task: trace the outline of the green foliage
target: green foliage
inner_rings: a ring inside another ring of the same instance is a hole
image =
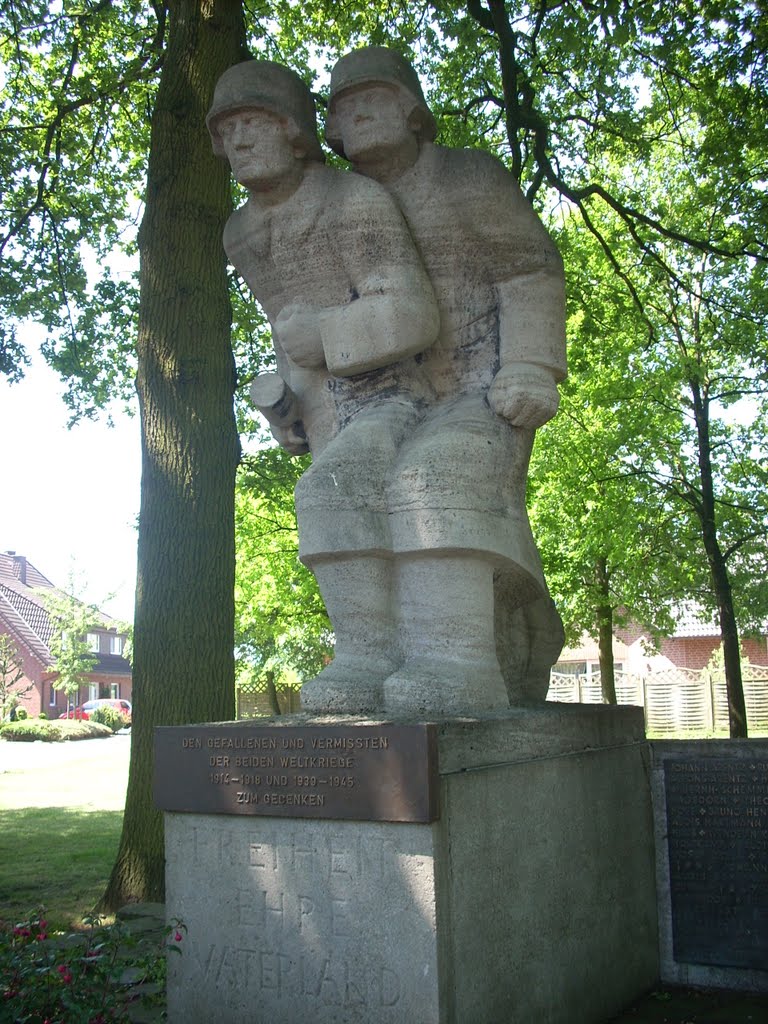
[[[566,624],[567,642],[575,643],[584,631],[596,636],[599,616],[610,610],[615,628],[633,619],[655,636],[671,630],[670,603],[690,593],[691,577],[671,551],[696,543],[650,481],[631,472],[634,449],[644,436],[667,437],[678,429],[683,415],[675,402],[664,413],[649,403],[635,344],[645,325],[627,290],[619,288],[597,240],[584,232],[574,218],[568,218],[558,238],[569,273],[568,319],[569,377],[561,387],[561,406],[557,417],[537,433],[530,480],[531,519],[542,551],[546,575]]]
[[[110,729],[112,733],[116,733],[127,724],[127,716],[121,713],[118,709],[108,705],[103,705],[96,708],[89,716],[89,721],[104,725]]]
[[[6,925],[0,932],[0,976],[2,980],[4,1004],[10,1020],[64,1020],[86,1024],[99,1021],[127,1019],[119,1000],[117,985],[122,967],[117,955],[121,936],[117,932],[110,934],[94,923],[82,940],[73,945],[62,946],[49,941],[47,933],[47,922],[38,915],[14,926]]]
[[[292,672],[304,679],[317,674],[333,650],[330,624],[313,575],[299,562],[293,489],[307,462],[306,458],[294,459],[278,447],[262,450],[246,458],[239,474],[236,497],[237,570],[236,581],[236,646],[238,679],[246,683],[273,670],[287,680]]]
[[[564,611],[574,634],[591,627],[602,604],[611,607],[618,623],[628,615],[657,633],[669,632],[672,605],[691,600],[719,619],[728,651],[729,701],[739,700],[738,630],[750,631],[766,620],[768,600],[762,578],[768,555],[768,506],[763,452],[768,411],[768,308],[765,303],[764,270],[754,260],[699,252],[671,240],[650,242],[641,259],[617,215],[603,216],[592,239],[569,217],[558,236],[569,274],[570,380],[562,387],[561,415],[540,434],[534,463],[533,516],[554,592],[565,595]],[[688,208],[688,225],[712,244],[726,235],[732,212],[720,197],[704,210],[695,208],[701,192],[677,146],[669,146],[637,171],[637,179],[662,202],[665,193],[674,192],[679,206]],[[609,239],[612,264],[626,270],[621,288],[597,236]]]
[[[28,742],[40,740],[44,742],[60,742],[67,738],[63,730],[58,723],[42,721],[38,720],[20,720],[3,724],[0,728],[0,738],[11,741]]]
[[[29,711],[25,708],[17,708],[15,713],[15,717],[17,721],[23,721],[29,718]]]
[[[132,667],[133,664],[133,650],[134,632],[133,623],[128,621],[118,621],[113,624],[118,635],[123,637],[122,656]]]
[[[75,740],[107,738],[113,735],[109,728],[97,722],[92,722],[89,720],[59,719],[54,723],[58,728],[63,730],[64,738],[66,739]]]
[[[0,917],[11,922],[26,916],[31,905],[46,905],[50,932],[81,929],[83,914],[95,907],[101,895],[117,849],[123,815],[121,811],[94,811],[87,802],[84,807],[77,806],[94,792],[84,769],[60,766],[56,779],[57,792],[63,793],[71,802],[70,806],[52,807],[8,806],[1,801],[0,814],[0,903],[4,909]],[[25,781],[23,774],[13,788],[6,777],[5,796],[18,804]]]
[[[111,729],[104,725],[88,721],[60,720],[52,721],[39,718],[22,721],[4,723],[0,728],[0,738],[11,741],[29,742],[39,740],[46,742],[59,742],[67,740],[77,740],[95,738],[106,738],[113,734]]]
[[[87,633],[102,624],[100,614],[95,606],[85,604],[70,594],[55,590],[41,588],[40,592],[50,619],[51,635],[48,643],[53,659],[51,667],[57,674],[53,687],[63,691],[69,699],[78,692],[97,662],[97,658],[88,644]]]
[[[4,184],[0,221],[0,246],[5,266],[0,293],[0,371],[20,376],[27,357],[15,332],[18,320],[32,318],[45,323],[50,332],[43,351],[47,359],[71,384],[66,400],[75,413],[90,414],[115,394],[129,397],[134,361],[136,286],[131,274],[113,267],[115,251],[135,252],[135,234],[130,224],[142,189],[149,138],[146,112],[154,91],[161,52],[162,31],[152,8],[135,0],[79,4],[64,0],[53,17],[45,3],[4,6],[0,14],[0,57],[5,71],[0,96],[0,178]]]
[[[22,686],[18,685],[24,676],[23,663],[16,644],[8,634],[2,633],[0,637],[0,722],[2,722],[19,703],[22,698],[33,689],[33,684]]]

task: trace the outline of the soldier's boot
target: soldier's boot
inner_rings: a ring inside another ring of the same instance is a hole
[[[384,682],[384,700],[386,711],[393,714],[451,714],[509,708],[508,694],[496,654],[494,619],[494,568],[490,562],[464,554],[436,555],[401,556],[397,564],[397,591],[403,664]],[[525,588],[530,586],[527,576],[520,584]]]
[[[383,681],[399,666],[400,660],[393,596],[393,559],[367,555],[316,561],[312,566],[335,633],[335,655],[333,661],[312,680],[304,684],[301,691],[301,708],[318,713],[360,713],[383,711]]]

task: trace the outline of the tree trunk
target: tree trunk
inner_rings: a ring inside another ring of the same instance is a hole
[[[163,819],[152,803],[154,726],[227,719],[234,711],[234,476],[240,452],[233,413],[234,366],[230,343],[231,314],[221,233],[230,209],[229,168],[214,157],[204,121],[216,80],[226,68],[246,56],[241,0],[169,0],[168,43],[153,117],[145,212],[139,235],[141,261],[137,383],[142,421],[142,470],[133,677],[133,721],[130,770],[123,828],[118,855],[102,904],[108,910],[130,901],[164,898]]]
[[[267,692],[268,698],[271,710],[274,715],[280,715],[281,711],[275,685],[275,672],[271,670],[266,672]]]
[[[613,608],[610,601],[610,575],[605,557],[599,557],[596,566],[596,574],[599,598],[596,610],[598,633],[598,643],[602,698],[605,704],[617,704],[615,685],[615,667],[613,649]]]
[[[709,403],[698,382],[692,379],[689,383],[693,400],[693,408],[697,432],[699,475],[701,487],[701,498],[697,506],[708,565],[716,600],[724,655],[724,664],[729,716],[729,731],[731,738],[747,738],[748,731],[739,646],[739,637],[729,573],[718,536],[709,426]]]

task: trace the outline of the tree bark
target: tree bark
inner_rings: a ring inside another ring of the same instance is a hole
[[[246,56],[241,0],[168,0],[168,43],[153,116],[145,211],[138,238],[141,258],[137,380],[142,426],[142,472],[134,642],[132,746],[124,822],[118,855],[102,904],[108,910],[130,901],[164,899],[163,823],[152,799],[154,726],[229,719],[234,711],[234,479],[240,450],[233,413],[234,365],[230,342],[231,314],[221,233],[230,210],[229,168],[213,156],[205,121],[216,80],[225,69]]]
[[[602,699],[605,704],[617,704],[615,685],[615,664],[613,650],[613,608],[610,601],[610,577],[606,557],[599,557],[596,566],[596,576],[599,596],[596,610],[598,633],[598,643]]]
[[[275,680],[275,672],[271,670],[266,672],[267,690],[268,698],[271,710],[274,715],[281,715],[281,711],[277,694]]]
[[[694,416],[697,431],[699,476],[701,487],[701,499],[696,505],[711,579],[718,607],[718,614],[723,650],[729,721],[730,738],[747,738],[748,727],[742,677],[738,630],[728,569],[719,541],[717,524],[709,423],[709,402],[697,380],[691,380],[689,384],[692,396]]]

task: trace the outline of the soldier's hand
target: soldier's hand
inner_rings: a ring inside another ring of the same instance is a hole
[[[535,364],[523,363],[513,363],[502,367],[492,383],[488,396],[488,402],[494,412],[515,426],[536,429],[555,415],[559,404],[559,393],[553,377],[550,371]]]
[[[326,365],[321,335],[321,311],[292,302],[281,310],[273,326],[273,331],[283,349],[293,362],[304,368],[320,368]]]
[[[303,427],[300,421],[285,427],[270,424],[271,433],[280,446],[290,454],[296,456],[308,453],[309,448]]]

